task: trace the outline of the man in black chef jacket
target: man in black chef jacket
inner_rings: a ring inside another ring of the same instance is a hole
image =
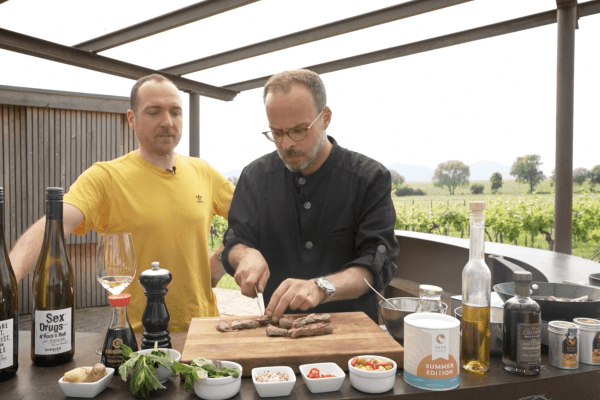
[[[222,259],[226,270],[233,275],[245,296],[255,297],[254,287],[264,294],[267,315],[277,322],[284,312],[320,312],[363,311],[376,322],[378,314],[376,295],[369,289],[363,278],[378,290],[382,290],[391,280],[396,267],[393,261],[398,252],[398,244],[394,235],[395,211],[391,197],[391,175],[387,168],[374,160],[340,146],[325,132],[331,121],[332,111],[327,105],[324,83],[316,73],[306,70],[294,70],[276,74],[265,84],[263,96],[268,122],[262,134],[275,144],[276,150],[259,158],[244,168],[235,190],[229,213],[229,228],[225,235]]]

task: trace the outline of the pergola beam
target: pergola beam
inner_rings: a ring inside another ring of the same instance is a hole
[[[75,48],[92,52],[98,52],[106,50],[165,31],[228,11],[256,2],[257,0],[206,0],[180,9],[145,21],[96,38],[81,43],[73,46]]]
[[[144,76],[154,73],[163,74],[173,81],[178,88],[183,91],[197,93],[201,95],[227,101],[233,100],[238,92],[209,85],[173,75],[113,59],[55,43],[36,38],[0,28],[0,48],[28,55],[92,70],[118,76],[136,80]]]
[[[341,70],[420,53],[502,35],[547,25],[557,22],[557,10],[549,11],[468,30],[377,51],[316,65],[304,67],[320,74]],[[224,88],[240,92],[262,87],[271,75],[222,86]],[[579,15],[582,17],[600,13],[600,0],[595,0],[579,4]]]
[[[177,75],[182,75],[195,72],[249,58],[343,34],[414,16],[467,2],[473,0],[414,0],[408,2],[319,26],[228,51],[200,59],[194,60],[162,69],[161,71]]]

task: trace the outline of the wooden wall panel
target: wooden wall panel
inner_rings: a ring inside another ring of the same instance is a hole
[[[137,142],[127,123],[126,114],[7,105],[0,104],[0,184],[5,190],[4,232],[8,247],[12,248],[17,239],[34,223],[45,214],[45,188],[51,186],[61,186],[67,191],[78,176],[95,162],[113,159],[135,149]],[[83,236],[71,235],[67,238],[67,250],[75,271],[76,295],[76,308],[107,305],[107,292],[100,286],[95,277],[94,268],[97,233],[91,232]],[[32,308],[32,274],[28,274],[19,284],[19,310],[21,314],[30,313]],[[31,249],[35,252],[39,254],[39,249]]]

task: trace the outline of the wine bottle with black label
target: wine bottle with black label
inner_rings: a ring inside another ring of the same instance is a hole
[[[52,366],[64,363],[73,359],[75,349],[74,308],[75,291],[73,270],[67,254],[63,228],[63,188],[49,187],[46,192],[46,221],[44,238],[40,254],[34,274],[33,283],[33,303],[31,339],[31,356],[33,363],[39,366]]]
[[[18,369],[18,291],[16,279],[9,258],[4,236],[4,190],[0,186],[0,381],[4,381],[13,377]]]
[[[503,351],[502,360],[506,371],[521,375],[536,375],[540,373],[541,355],[541,331],[542,327],[541,310],[539,304],[530,298],[530,287],[532,279],[532,272],[522,271],[514,271],[515,295],[504,304],[503,317]]]

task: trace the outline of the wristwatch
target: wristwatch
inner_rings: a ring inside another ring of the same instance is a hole
[[[325,292],[325,298],[323,301],[323,303],[331,301],[333,299],[336,290],[335,287],[331,281],[325,278],[316,278],[315,281],[318,287]]]

